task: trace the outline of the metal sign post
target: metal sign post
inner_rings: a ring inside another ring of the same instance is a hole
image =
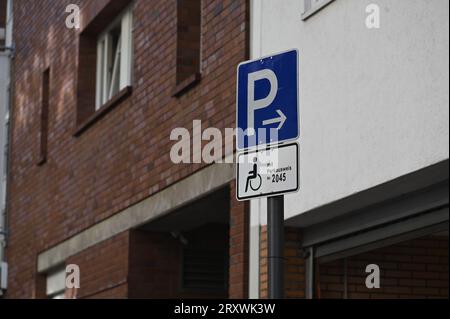
[[[269,299],[280,299],[284,297],[284,193],[299,191],[299,148],[297,143],[287,143],[297,140],[300,134],[299,119],[299,53],[296,49],[282,53],[241,63],[238,67],[237,77],[236,120],[238,130],[237,135],[237,145],[236,196],[238,200],[248,200],[254,198],[267,197],[268,270],[268,281]]]
[[[282,299],[284,296],[284,195],[279,196],[271,197],[267,197],[267,206],[268,212],[267,211],[268,252],[268,283],[269,299]]]

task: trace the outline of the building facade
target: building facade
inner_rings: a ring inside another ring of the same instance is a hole
[[[249,30],[249,7],[247,1],[170,1],[124,0],[28,1],[15,0],[14,5],[14,95],[12,103],[10,168],[8,213],[8,236],[6,257],[9,268],[7,298],[49,298],[74,297],[75,292],[64,289],[66,265],[78,265],[81,277],[81,287],[76,292],[76,298],[152,298],[221,297],[244,298],[248,296],[248,205],[235,201],[233,164],[210,165],[206,163],[173,163],[170,157],[172,129],[184,128],[192,133],[194,120],[201,120],[204,127],[215,127],[221,130],[234,126],[235,65],[248,58]],[[196,148],[191,153],[193,158],[198,155]]]
[[[0,14],[0,30],[5,27],[5,55],[11,67],[1,69],[0,95],[11,91],[10,103],[1,95],[0,128],[10,136],[8,144],[0,133],[0,147],[9,144],[7,192],[4,214],[0,216],[0,260],[7,270],[7,286],[1,291],[6,298],[268,298],[266,199],[238,202],[235,196],[234,139],[221,139],[215,164],[204,160],[204,150],[214,134],[202,129],[217,128],[222,133],[235,126],[237,64],[291,49],[299,50],[300,134],[300,192],[285,196],[285,238],[284,289],[286,298],[448,298],[448,169],[449,149],[448,2],[444,0],[224,0],[74,0],[0,1],[0,10],[9,12],[4,21]],[[80,289],[68,289],[66,283],[66,267],[75,265],[80,271]],[[189,151],[180,155],[172,150],[181,132],[188,133]],[[371,288],[365,283],[371,269],[379,269],[380,288]]]
[[[300,104],[300,192],[285,197],[286,244],[285,293],[286,297],[384,298],[448,297],[448,170],[449,144],[448,1],[401,0],[397,1],[325,0],[295,0],[279,1],[264,0],[251,2],[251,58],[257,58],[296,48],[300,54],[299,80]],[[250,297],[267,297],[266,200],[251,201],[250,264]],[[380,289],[366,288],[366,266],[376,264],[380,271]]]

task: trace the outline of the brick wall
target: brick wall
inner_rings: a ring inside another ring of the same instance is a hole
[[[124,232],[69,258],[65,264],[75,264],[79,266],[80,270],[80,288],[77,292],[77,298],[127,298],[128,294],[128,273],[130,232]]]
[[[179,287],[180,257],[181,244],[167,233],[152,233],[140,231],[132,231],[130,237],[130,254],[129,291],[129,298],[175,298],[178,292]]]
[[[248,202],[238,202],[236,199],[236,188],[234,182],[230,186],[230,198],[231,202],[230,213],[229,251],[230,264],[229,269],[229,298],[236,299],[248,298],[248,259],[249,255],[248,251],[249,247],[249,215]]]
[[[202,0],[202,80],[178,98],[172,96],[176,83],[176,1],[156,0],[135,0],[134,5],[134,70],[133,93],[79,136],[73,136],[77,126],[77,74],[79,42],[79,32],[65,28],[65,1],[45,0],[38,1],[16,0],[14,7],[15,24],[14,31],[16,50],[14,64],[15,72],[12,118],[9,219],[10,233],[7,254],[10,265],[8,297],[32,297],[35,290],[37,254],[49,248],[201,169],[205,164],[185,165],[173,165],[169,157],[170,149],[174,142],[169,140],[171,130],[176,127],[191,128],[193,119],[202,119],[204,127],[211,126],[222,129],[235,126],[235,66],[248,57],[248,0]],[[50,88],[47,162],[41,166],[36,165],[39,155],[41,90],[42,72],[50,66]],[[232,267],[243,270],[245,265],[240,248],[238,241],[243,239],[242,207],[235,203],[232,209]],[[74,0],[70,2],[80,5],[84,18],[109,1]],[[230,290],[232,296],[244,296],[246,283],[240,281],[246,276],[240,273],[233,280]]]
[[[351,257],[347,259],[347,284],[348,298],[448,298],[448,237],[429,236],[394,245]],[[344,290],[344,260],[339,260],[334,262],[320,266],[320,298],[342,298]],[[368,289],[365,285],[366,274],[365,269],[368,264],[377,264],[380,268],[380,289]]]
[[[347,298],[448,298],[448,236],[430,236],[404,242],[347,258]],[[301,249],[301,231],[297,229],[286,227],[285,256],[285,298],[305,298],[305,267]],[[344,260],[340,259],[332,262],[320,265],[316,275],[316,298],[344,298]],[[262,225],[260,243],[260,298],[268,298],[267,255],[267,227]],[[365,271],[367,264],[377,264],[381,271],[381,289],[369,289],[364,285],[367,275]]]
[[[77,264],[80,269],[80,288],[76,292],[67,290],[65,295],[71,298],[75,293],[77,299],[102,298],[194,298],[228,298],[227,292],[209,292],[192,290],[182,287],[182,251],[183,245],[168,232],[153,232],[141,230],[131,230],[120,234],[91,247],[67,259],[65,264]],[[188,239],[189,247],[198,247],[209,249],[228,248],[228,242],[227,225],[210,224],[182,234]],[[34,286],[33,298],[46,298],[46,274],[36,275]],[[234,293],[234,298],[241,298],[246,296],[246,291],[240,291],[242,276],[248,277],[243,271],[232,277],[236,279],[231,285],[230,291]],[[234,268],[235,272],[241,264],[235,261]]]
[[[284,252],[285,256],[285,265],[284,263],[285,275],[284,282],[285,288],[285,298],[305,298],[305,265],[301,250],[299,249],[301,240],[301,231],[295,228],[287,227],[285,229],[285,248]],[[267,241],[267,226],[261,227],[260,260],[260,298],[268,298],[268,269],[267,258],[268,254]]]
[[[183,236],[187,239],[187,246],[185,246],[167,232],[152,232],[135,230],[131,231],[130,240],[129,274],[128,278],[129,288],[129,298],[227,298],[226,291],[222,292],[216,291],[207,291],[199,289],[190,289],[182,286],[182,273],[183,265],[182,258],[183,248],[198,248],[210,250],[215,249],[226,249],[228,246],[227,225],[210,224],[188,232],[183,232]]]
[[[198,32],[201,24],[201,13],[199,9],[201,5],[201,0],[178,0],[177,17],[178,21],[177,54],[177,83],[181,84],[199,72],[199,63],[200,57],[201,39]]]

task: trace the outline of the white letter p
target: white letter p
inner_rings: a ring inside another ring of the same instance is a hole
[[[248,134],[251,135],[255,134],[254,125],[254,110],[260,109],[268,107],[274,100],[277,94],[278,88],[278,83],[276,75],[272,70],[268,69],[265,69],[248,74],[248,107],[247,122]],[[270,92],[266,97],[261,99],[255,100],[255,82],[263,79],[267,79],[270,84]]]

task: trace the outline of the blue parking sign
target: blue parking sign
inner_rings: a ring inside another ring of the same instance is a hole
[[[237,149],[243,150],[262,145],[279,143],[297,139],[299,135],[298,61],[299,57],[297,49],[283,53],[255,60],[244,62],[238,65],[237,84]]]

